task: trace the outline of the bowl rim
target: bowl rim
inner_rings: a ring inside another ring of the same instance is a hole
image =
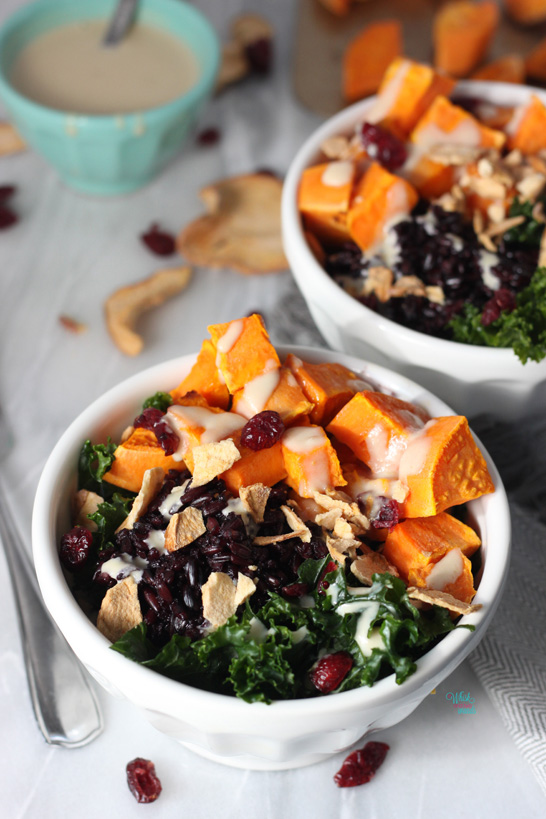
[[[181,108],[190,107],[202,97],[214,83],[219,67],[221,50],[218,35],[206,16],[198,8],[183,0],[142,0],[151,7],[169,8],[182,15],[187,19],[192,19],[201,27],[211,46],[212,59],[201,65],[196,83],[185,92],[169,102],[156,106],[128,112],[111,114],[82,114],[49,107],[35,101],[20,92],[13,86],[0,61],[0,92],[8,101],[34,116],[38,115],[52,124],[64,128],[67,120],[81,128],[91,126],[99,130],[111,130],[113,125],[117,130],[119,120],[133,118],[139,122],[144,116],[151,125],[156,119],[162,119],[166,114],[175,113]],[[23,26],[36,14],[45,13],[48,6],[67,5],[66,0],[33,0],[35,1],[18,9],[6,19],[0,28],[0,52],[9,38],[19,26]],[[100,10],[93,12],[92,8],[86,5],[79,20],[95,20],[101,17]],[[194,56],[198,56],[190,42],[183,40]],[[177,35],[170,35],[181,40]]]
[[[477,630],[456,629],[443,637],[438,644],[417,661],[417,671],[400,686],[395,685],[393,672],[370,687],[360,687],[328,697],[276,701],[271,705],[249,703],[233,696],[205,691],[166,677],[127,658],[109,648],[110,643],[97,629],[80,607],[70,589],[57,558],[57,518],[61,504],[60,484],[64,484],[64,497],[69,476],[74,474],[77,454],[84,440],[110,413],[129,401],[137,412],[144,397],[171,380],[184,376],[196,359],[195,353],[154,365],[121,382],[99,397],[77,416],[58,441],[45,464],[36,492],[32,520],[32,540],[35,565],[41,591],[49,611],[76,654],[124,692],[128,678],[132,687],[151,706],[158,701],[162,712],[169,711],[169,705],[191,698],[212,712],[249,715],[248,706],[259,708],[265,721],[274,721],[281,715],[303,717],[316,714],[334,714],[343,711],[368,709],[414,694],[447,667],[454,668],[481,639],[500,601],[509,566],[510,546],[510,516],[507,498],[499,473],[483,445],[477,438],[498,491],[470,503],[485,505],[483,513],[488,530],[492,527],[499,532],[495,541],[495,562],[486,559],[475,601],[485,603],[481,610],[462,618],[461,623],[475,625]],[[444,402],[412,381],[385,368],[342,353],[308,347],[277,345],[281,358],[288,352],[321,360],[342,361],[349,367],[357,365],[366,378],[370,378],[385,389],[412,395],[414,400],[429,402],[434,413],[453,414]],[[153,698],[146,695],[151,691],[155,692]]]
[[[320,157],[320,145],[328,137],[349,132],[376,99],[375,95],[346,107],[329,118],[313,131],[300,147],[290,164],[283,186],[281,208],[283,242],[289,263],[294,253],[301,257],[301,262],[290,265],[295,279],[299,284],[299,265],[305,265],[331,298],[336,299],[342,309],[361,313],[361,321],[380,325],[383,332],[398,335],[400,343],[410,343],[414,346],[425,346],[432,342],[438,345],[438,354],[461,356],[479,350],[484,366],[489,361],[528,370],[546,366],[546,360],[521,362],[512,348],[500,348],[466,344],[421,333],[380,315],[361,303],[333,281],[317,260],[305,239],[302,220],[297,204],[297,195],[302,171]],[[536,93],[546,104],[546,90],[527,85],[475,80],[461,80],[454,89],[463,93],[472,91],[475,96],[484,96],[486,102],[493,102],[490,95],[506,104],[506,99],[515,98],[515,105],[522,104],[530,93]]]

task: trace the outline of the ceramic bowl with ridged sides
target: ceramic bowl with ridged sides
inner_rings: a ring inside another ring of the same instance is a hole
[[[330,118],[309,136],[292,161],[285,180],[282,199],[282,229],[285,253],[296,282],[323,337],[332,348],[376,362],[419,382],[439,396],[459,413],[472,418],[485,412],[506,420],[516,419],[541,406],[546,396],[546,361],[522,363],[512,350],[463,344],[431,336],[405,327],[380,315],[362,304],[339,286],[326,272],[314,256],[305,237],[297,202],[298,190],[302,173],[308,167],[321,161],[320,145],[328,138],[339,135],[351,135],[356,125],[361,122],[375,98],[369,98],[351,106]],[[503,83],[466,81],[456,85],[458,94],[505,106],[523,104],[533,92],[546,102],[546,94],[543,90]]]
[[[367,687],[315,698],[250,704],[234,697],[212,693],[176,682],[134,662],[110,649],[110,643],[87,617],[72,594],[59,562],[58,551],[61,535],[70,528],[69,497],[75,486],[78,454],[85,439],[104,440],[108,434],[115,439],[140,410],[143,398],[179,383],[195,361],[195,356],[186,356],[150,368],[111,389],[80,414],[59,440],[45,465],[36,494],[32,526],[33,555],[40,587],[48,610],[77,656],[97,681],[112,695],[129,700],[156,728],[201,755],[227,765],[262,770],[287,769],[311,764],[349,748],[365,734],[392,726],[411,714],[431,691],[459,665],[483,637],[499,602],[508,570],[510,546],[510,519],[506,495],[497,471],[488,454],[484,454],[496,488],[495,492],[468,503],[471,520],[482,538],[483,566],[474,602],[482,604],[481,609],[462,618],[461,622],[474,625],[475,630],[455,629],[417,661],[417,671],[399,686],[392,674]],[[432,416],[452,414],[442,401],[403,376],[345,354],[303,347],[279,348],[281,360],[289,351],[310,362],[333,361],[342,363],[386,391],[423,406]]]
[[[97,19],[108,20],[115,6],[115,0],[41,0],[24,6],[8,18],[0,30],[0,96],[10,117],[26,142],[56,170],[66,185],[86,194],[105,196],[125,194],[148,184],[178,152],[202,108],[213,93],[220,57],[220,47],[215,31],[203,14],[192,5],[181,0],[141,0],[138,9],[139,20],[153,27],[165,30],[188,46],[196,58],[199,72],[197,82],[185,93],[167,104],[123,115],[83,115],[56,110],[37,103],[19,93],[10,81],[10,70],[21,49],[38,36],[62,25]]]

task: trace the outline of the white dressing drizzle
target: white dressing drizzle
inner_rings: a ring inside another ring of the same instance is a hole
[[[455,582],[462,572],[464,566],[462,553],[459,548],[453,548],[440,560],[435,565],[427,577],[427,588],[442,591],[446,586]]]
[[[111,558],[103,563],[101,567],[101,572],[106,574],[114,579],[119,580],[123,579],[131,573],[138,584],[142,576],[143,570],[148,565],[145,559],[124,553],[120,556]]]
[[[173,429],[180,437],[180,446],[172,456],[174,460],[183,460],[188,447],[188,438],[184,428],[203,428],[200,440],[202,444],[219,441],[228,437],[236,431],[244,426],[246,419],[236,413],[226,412],[216,413],[204,407],[172,405],[166,413],[165,418]]]
[[[327,164],[321,178],[322,184],[328,187],[341,187],[350,183],[353,177],[354,171],[354,164],[350,161],[334,161]]]
[[[280,377],[280,369],[275,369],[271,369],[254,378],[244,386],[242,396],[237,402],[236,408],[238,413],[248,419],[258,413],[263,411],[268,401],[278,385]]]

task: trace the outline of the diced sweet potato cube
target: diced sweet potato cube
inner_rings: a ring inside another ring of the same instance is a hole
[[[516,54],[508,54],[483,66],[474,72],[471,77],[471,79],[503,82],[518,84],[525,82],[526,70],[526,63],[520,55]]]
[[[401,54],[403,49],[401,24],[397,19],[379,21],[371,23],[361,30],[357,36],[350,41],[343,55],[343,72],[342,79],[344,99],[348,102],[353,102],[376,92],[380,85],[385,72],[393,60]]]
[[[348,211],[355,172],[355,165],[351,160],[328,162],[306,168],[301,177],[298,193],[298,207],[301,212],[322,213],[334,214]]]
[[[483,125],[469,113],[459,106],[455,105],[444,96],[438,96],[420,119],[411,134],[411,142],[422,148],[429,148],[439,143],[461,144],[479,147],[489,147],[501,149],[506,141],[506,136],[503,132],[494,130]]]
[[[319,426],[310,425],[293,427],[286,431],[281,439],[284,462],[287,474],[286,481],[301,497],[312,497],[315,491],[321,492],[341,486],[346,483],[342,473],[336,453],[323,428]]]
[[[230,396],[226,384],[220,379],[216,362],[216,350],[210,339],[204,340],[196,361],[190,372],[177,387],[171,393],[174,403],[178,403],[180,398],[191,391],[195,391],[202,395],[210,406],[214,406],[226,410],[229,405]]]
[[[329,11],[337,16],[345,16],[349,11],[352,4],[353,0],[319,0],[320,4]]]
[[[504,5],[509,16],[517,22],[526,25],[531,25],[546,20],[546,0],[505,0]]]
[[[484,458],[473,438],[466,418],[462,416],[448,416],[435,419],[427,425],[422,435],[413,440],[406,450],[400,462],[400,479],[408,486],[409,492],[402,506],[402,517],[423,517],[436,515],[448,508],[468,501],[494,491],[494,486]]]
[[[417,585],[426,585],[426,579],[433,567],[452,549],[458,549],[465,557],[470,557],[479,547],[482,542],[474,530],[447,513],[444,512],[431,517],[407,519],[397,524],[387,537],[383,549],[383,554],[395,566],[406,581],[421,580]],[[450,579],[450,574],[448,570],[445,575]]]
[[[360,460],[367,464],[376,476],[397,478],[400,458],[412,434],[421,429],[430,418],[422,408],[392,396],[373,391],[357,392],[327,426],[327,431],[343,443],[347,444]]]
[[[358,390],[365,388],[366,384],[359,376],[345,366],[338,363],[323,362],[318,364],[313,364],[305,362],[293,354],[289,354],[286,359],[286,366],[290,369],[307,399],[311,402],[312,406],[309,416],[312,423],[325,426],[330,421],[343,405],[347,403]]]
[[[344,241],[348,234],[346,223],[346,215],[349,207],[355,173],[355,164],[350,161],[334,161],[310,167],[303,172],[298,192],[298,206],[303,218],[306,228],[323,241],[330,243],[340,240]]]
[[[240,432],[235,432],[231,437],[241,453],[241,458],[229,469],[220,476],[225,482],[227,487],[234,495],[238,495],[241,486],[251,486],[260,482],[266,486],[273,486],[287,476],[283,455],[282,444],[280,440],[270,448],[254,451],[240,444]]]
[[[402,139],[406,139],[420,118],[438,94],[449,96],[456,82],[451,78],[436,72],[431,66],[402,58],[396,58],[387,70],[380,86],[377,99],[366,115],[367,121],[380,124]]]
[[[326,247],[335,247],[342,243],[351,240],[347,223],[347,213],[342,213],[330,214],[326,212],[302,213],[303,222],[306,230],[316,237],[318,241]]]
[[[227,412],[215,407],[171,405],[167,413],[169,423],[177,432],[180,438],[180,445],[173,457],[177,459],[184,459],[189,469],[193,469],[191,451],[196,446],[219,441],[232,436],[235,431],[241,429],[247,420],[233,412]]]
[[[546,82],[546,38],[543,38],[538,44],[528,55],[525,59],[525,70],[527,74],[531,79]],[[546,1],[544,4],[546,10]]]
[[[409,213],[418,201],[418,194],[412,185],[405,180],[390,173],[377,163],[373,163],[355,187],[353,202],[349,210],[347,219],[351,237],[363,251],[372,251],[383,239],[390,221],[395,217]]]
[[[471,562],[462,552],[459,548],[452,548],[438,561],[417,569],[410,569],[408,573],[408,584],[413,586],[430,588],[445,592],[464,602],[471,602],[475,595],[474,582]],[[432,517],[425,520],[433,520]]]
[[[216,352],[216,362],[229,390],[232,394],[243,387],[248,382],[268,371],[281,365],[275,349],[269,339],[262,317],[254,313],[253,315],[223,324],[213,325],[208,327]]]
[[[272,370],[264,376],[260,376],[235,393],[233,397],[232,411],[249,418],[262,410],[278,412],[286,426],[312,411],[313,405],[306,397],[290,369],[283,367],[277,370]]]
[[[466,0],[456,0],[441,7],[435,15],[433,27],[434,55],[435,67],[454,77],[465,77],[482,61],[486,54],[499,22],[499,6],[492,0],[487,0],[477,3]]]
[[[453,166],[446,165],[436,162],[425,156],[420,156],[415,164],[407,171],[408,179],[425,199],[434,199],[439,197],[451,190],[455,182],[455,170]]]
[[[516,107],[512,118],[505,128],[508,135],[508,148],[513,149],[518,149],[525,154],[534,154],[541,150],[546,148],[546,107],[536,95],[532,94],[529,101],[521,106]]]
[[[167,456],[160,446],[154,433],[142,428],[136,428],[127,439],[116,448],[114,460],[110,469],[104,476],[104,480],[114,485],[132,492],[139,492],[141,487],[144,474],[147,470],[156,467],[161,467],[165,473],[171,469],[185,470],[185,463],[180,460],[176,460],[171,456]]]

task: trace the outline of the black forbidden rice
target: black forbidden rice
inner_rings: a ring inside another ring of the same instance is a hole
[[[188,546],[169,554],[161,554],[145,542],[153,529],[165,529],[169,522],[158,509],[173,489],[191,477],[189,472],[171,471],[167,474],[163,487],[146,512],[131,529],[123,529],[115,535],[115,550],[109,548],[100,552],[100,562],[93,579],[102,590],[115,584],[117,580],[100,571],[101,563],[125,553],[148,561],[139,584],[139,598],[148,638],[158,646],[165,645],[175,633],[195,640],[205,635],[208,624],[203,615],[201,589],[211,572],[225,572],[235,580],[240,572],[256,580],[256,590],[252,600],[258,607],[266,603],[270,590],[290,598],[302,596],[308,589],[298,581],[297,569],[306,558],[321,559],[328,553],[323,539],[317,535],[307,544],[297,538],[264,546],[253,545],[254,535],[279,535],[287,530],[286,519],[280,507],[286,502],[289,490],[285,484],[279,484],[271,490],[263,521],[258,532],[247,533],[242,516],[230,511],[224,514],[228,501],[232,496],[221,479],[217,478],[202,487],[186,489],[174,511],[179,512],[189,506],[201,510],[207,531]]]
[[[441,207],[421,201],[409,217],[393,225],[398,251],[398,260],[392,265],[395,281],[403,276],[416,276],[427,286],[440,286],[444,292],[445,302],[440,305],[423,296],[409,295],[381,302],[374,293],[362,296],[361,292],[369,267],[386,264],[380,258],[364,259],[360,247],[349,241],[326,256],[325,269],[334,280],[366,306],[389,319],[416,331],[450,340],[452,336],[448,323],[467,303],[475,305],[481,312],[487,303],[489,311],[498,299],[498,310],[489,315],[489,322],[497,318],[506,303],[528,285],[537,266],[538,252],[536,248],[513,245],[501,241],[497,249],[498,263],[491,267],[491,272],[499,279],[499,290],[492,290],[484,280],[481,259],[484,250],[472,226],[459,213],[444,211]]]

